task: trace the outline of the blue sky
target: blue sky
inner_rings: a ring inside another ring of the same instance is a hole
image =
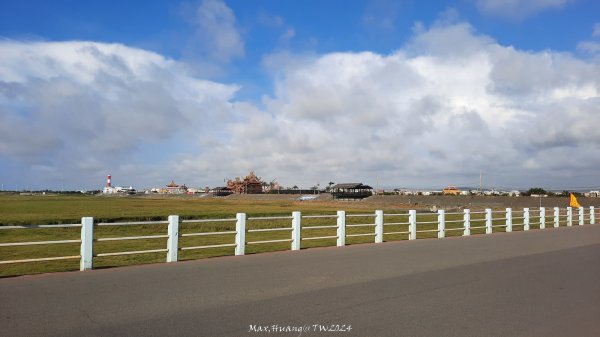
[[[100,188],[106,173],[111,172],[116,183],[141,187],[161,186],[173,179],[192,186],[213,186],[253,169],[267,180],[277,179],[285,185],[309,186],[330,181],[383,181],[386,187],[436,187],[448,185],[477,185],[482,170],[492,187],[526,187],[541,185],[551,188],[600,186],[599,157],[600,134],[589,125],[600,125],[599,107],[600,2],[589,0],[319,1],[199,1],[5,1],[0,4],[0,70],[0,116],[5,132],[0,138],[1,181],[6,188]],[[579,159],[556,164],[564,155]]]

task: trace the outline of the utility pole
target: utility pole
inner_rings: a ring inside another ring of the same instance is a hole
[[[483,181],[482,178],[482,171],[480,171],[480,177],[479,192],[480,194],[483,193],[482,188],[483,183],[481,182]]]

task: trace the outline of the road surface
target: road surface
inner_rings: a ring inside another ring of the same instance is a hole
[[[563,228],[440,239],[434,239],[322,248],[129,267],[27,276],[0,279],[0,336],[520,336],[600,336],[600,224]]]

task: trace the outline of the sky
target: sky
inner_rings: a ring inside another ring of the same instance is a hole
[[[448,185],[477,186],[482,173],[485,187],[501,188],[598,189],[600,185],[600,3],[596,0],[456,0],[452,1],[384,0],[310,0],[90,1],[19,1],[0,1],[0,184],[4,190],[39,189],[101,189],[109,172],[115,185],[143,188],[162,187],[172,180],[190,187],[221,186],[226,179],[245,176],[251,169],[266,182],[276,180],[284,186],[323,187],[329,182],[362,182],[378,188],[442,188]]]

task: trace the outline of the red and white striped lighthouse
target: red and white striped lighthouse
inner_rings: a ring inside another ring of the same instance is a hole
[[[111,176],[112,175],[108,174],[107,179],[107,187],[111,187]]]

